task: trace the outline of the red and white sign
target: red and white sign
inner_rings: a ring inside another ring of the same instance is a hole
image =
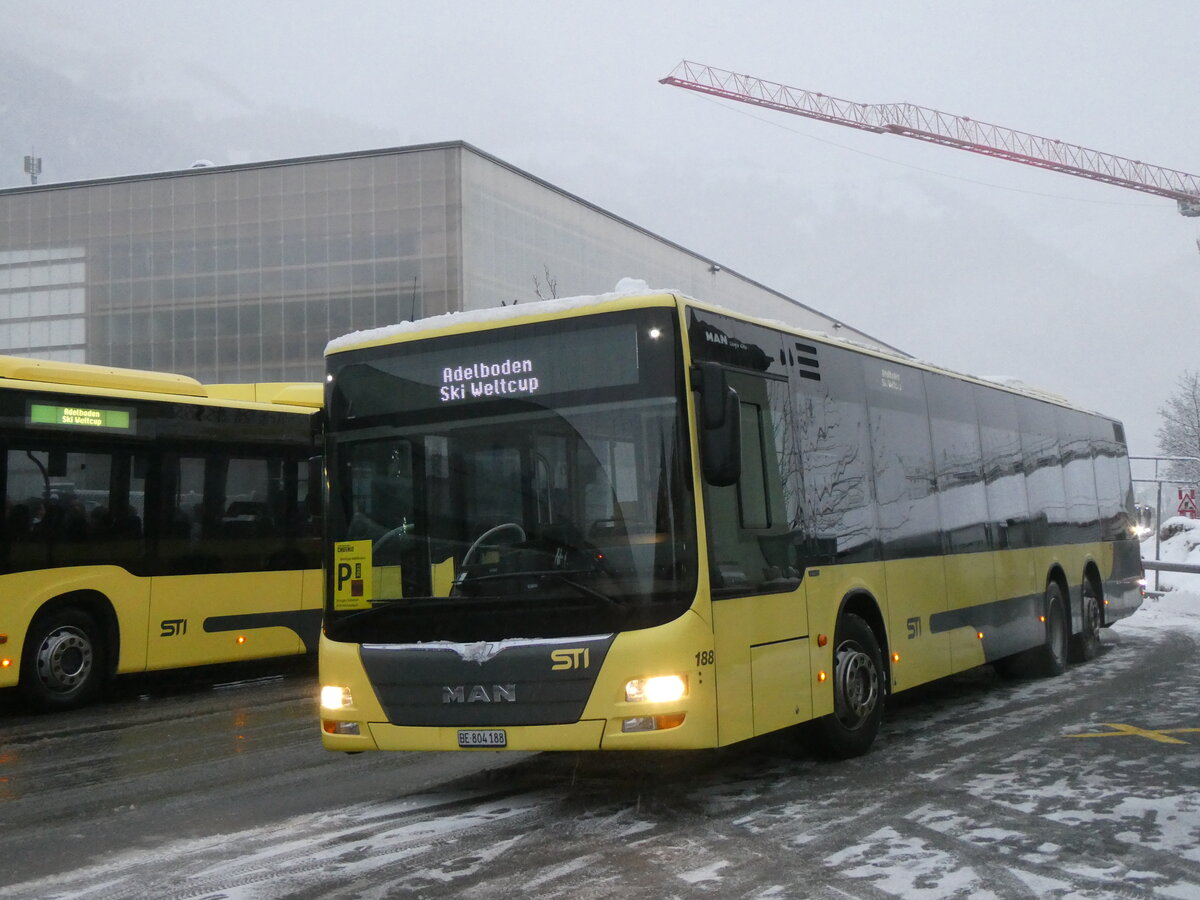
[[[1200,517],[1200,511],[1197,506],[1196,493],[1196,489],[1180,489],[1178,492],[1179,497],[1178,512],[1179,516],[1195,519]]]

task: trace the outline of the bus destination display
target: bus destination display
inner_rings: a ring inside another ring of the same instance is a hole
[[[508,394],[532,394],[538,391],[540,380],[534,373],[534,362],[530,359],[505,359],[498,363],[481,363],[464,366],[444,367],[439,395],[442,402],[467,399],[468,395],[473,398],[483,398]]]
[[[39,425],[60,426],[113,431],[129,431],[133,429],[134,421],[134,413],[130,410],[71,405],[61,405],[29,403],[28,421],[30,425]]]
[[[449,346],[439,341],[386,358],[348,367],[338,378],[339,388],[348,399],[346,405],[356,417],[403,409],[409,413],[444,407],[472,406],[499,400],[533,399],[579,391],[637,384],[640,376],[637,326],[631,323],[538,333],[515,330],[505,333],[503,340],[484,341],[472,346]]]

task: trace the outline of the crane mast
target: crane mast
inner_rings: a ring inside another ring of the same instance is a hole
[[[1185,216],[1200,216],[1200,176],[1128,159],[1092,149],[906,103],[865,104],[849,101],[685,60],[659,83],[880,134],[894,134],[1085,178],[1176,200],[1180,211]]]

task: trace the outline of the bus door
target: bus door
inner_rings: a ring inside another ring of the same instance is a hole
[[[266,457],[172,454],[163,458],[162,491],[158,506],[157,575],[152,579],[150,620],[148,627],[148,669],[163,668],[301,653],[305,650],[303,605],[305,557],[297,543],[296,478],[288,475],[298,462]]]
[[[741,435],[741,472],[736,484],[725,487],[703,486],[716,654],[720,742],[724,744],[804,721],[811,716],[808,607],[803,576],[804,535],[800,513],[800,463],[786,379],[726,370],[727,385],[737,392]]]

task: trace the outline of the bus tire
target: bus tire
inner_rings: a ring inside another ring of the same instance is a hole
[[[1079,633],[1071,636],[1070,647],[1070,658],[1072,662],[1083,662],[1095,659],[1100,652],[1100,629],[1102,625],[1102,616],[1099,595],[1090,576],[1084,580],[1082,591],[1081,627]]]
[[[1042,610],[1045,628],[1042,644],[1008,657],[994,661],[993,667],[1005,679],[1023,679],[1052,677],[1063,674],[1066,670],[1068,655],[1069,631],[1066,606],[1062,589],[1057,581],[1050,581],[1045,591]]]
[[[105,644],[101,628],[89,613],[76,607],[64,607],[35,618],[26,637],[21,667],[20,688],[27,702],[39,709],[49,711],[78,707],[92,701],[99,693],[105,674]]]
[[[1032,674],[1036,677],[1054,677],[1062,674],[1066,671],[1068,658],[1068,644],[1070,632],[1064,594],[1058,582],[1053,580],[1048,583],[1044,597],[1045,637],[1043,645],[1035,649],[1032,658],[1033,666]]]
[[[824,756],[837,759],[847,759],[865,754],[874,742],[881,724],[886,687],[881,649],[873,631],[864,619],[852,613],[842,615],[835,632],[833,685],[834,697],[834,712],[814,722],[815,748]]]

